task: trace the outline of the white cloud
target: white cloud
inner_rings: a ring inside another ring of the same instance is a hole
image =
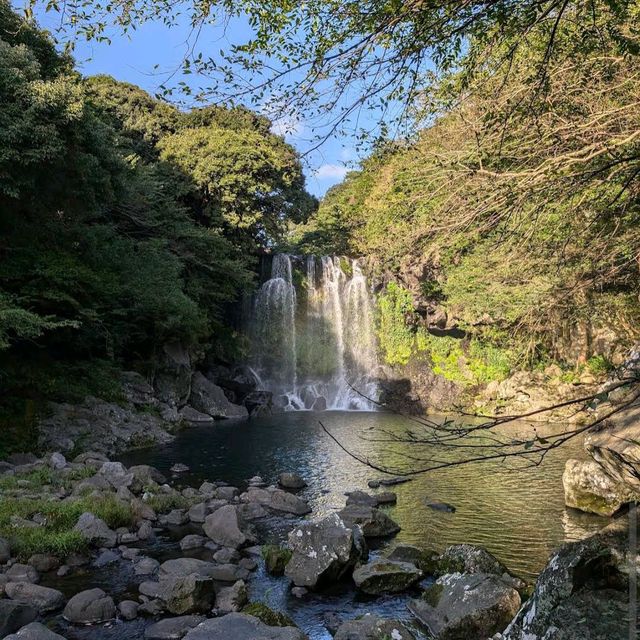
[[[335,164],[323,164],[316,170],[314,174],[316,178],[323,179],[343,179],[346,175],[348,171],[347,167],[343,165]]]
[[[305,130],[305,127],[302,121],[294,115],[292,115],[279,117],[272,122],[271,130],[274,134],[291,138],[297,138],[301,137]]]

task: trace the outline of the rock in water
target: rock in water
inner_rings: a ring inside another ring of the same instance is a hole
[[[0,599],[0,637],[4,638],[5,636],[18,630],[25,625],[29,624],[37,618],[38,612],[31,606],[4,599]]]
[[[253,616],[240,613],[231,613],[222,617],[207,620],[188,632],[184,640],[212,640],[216,639],[233,640],[306,640],[305,635],[298,629],[294,627],[272,627],[268,626]]]
[[[361,526],[365,538],[370,538],[385,537],[393,535],[400,531],[400,526],[386,514],[382,511],[373,507],[362,504],[349,504],[337,514],[348,527]]]
[[[440,577],[425,593],[422,598],[410,601],[409,608],[420,621],[427,626],[436,640],[458,640],[462,638],[488,638],[497,633],[503,631],[517,613],[521,603],[520,596],[517,591],[507,584],[499,576],[484,574],[464,575],[457,573]]]
[[[615,513],[625,504],[634,499],[633,494],[629,487],[616,480],[606,473],[600,464],[593,460],[584,461],[570,459],[566,462],[562,480],[564,488],[566,506],[603,516],[611,516]]]
[[[238,549],[251,543],[256,542],[254,538],[247,530],[247,525],[234,505],[228,505],[220,508],[206,518],[203,525],[203,529],[206,535],[219,545]]]
[[[358,562],[367,558],[366,545],[359,528],[346,526],[337,514],[333,514],[321,520],[304,523],[289,533],[288,541],[292,556],[285,569],[285,575],[291,579],[295,585],[314,589],[333,583],[348,574]]]
[[[368,614],[358,619],[350,620],[345,622],[340,625],[335,633],[334,640],[414,640],[414,636],[400,621],[384,619],[374,614]]]
[[[33,622],[21,628],[21,629],[14,634],[6,636],[5,640],[66,640],[63,636],[55,633],[42,624],[37,622]]]
[[[496,558],[492,554],[482,547],[468,544],[450,545],[436,560],[437,566],[435,570],[435,575],[441,575],[455,573],[475,574],[480,573],[498,575],[509,574],[508,569]]]
[[[284,472],[279,475],[278,484],[282,487],[286,489],[290,489],[297,490],[301,489],[307,486],[303,478],[299,475],[295,473],[290,473]]]
[[[354,571],[353,578],[356,585],[361,591],[373,595],[379,595],[385,593],[396,593],[406,590],[420,580],[422,573],[416,566],[411,563],[378,559],[360,567]]]
[[[69,600],[63,612],[63,617],[70,622],[78,624],[98,624],[113,619],[116,614],[116,608],[112,598],[99,588],[95,588],[78,593]]]
[[[192,629],[205,620],[204,616],[188,615],[164,619],[157,622],[148,627],[145,631],[144,636],[146,640],[179,640],[184,637],[187,632]]]
[[[29,583],[22,583],[8,582],[5,587],[6,596],[15,601],[24,604],[37,608],[38,612],[42,614],[60,609],[64,606],[65,602],[64,596],[60,591],[53,589]]]

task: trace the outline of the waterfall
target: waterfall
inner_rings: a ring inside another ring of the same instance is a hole
[[[265,389],[273,392],[275,405],[285,410],[373,410],[375,405],[357,392],[369,398],[378,398],[376,379],[378,367],[373,303],[366,278],[357,260],[349,261],[333,256],[317,257],[309,256],[302,262],[282,253],[273,256],[271,276],[260,288],[255,297],[251,320],[251,332],[254,367],[261,379]],[[302,267],[296,271],[294,260]],[[298,309],[299,298],[303,302]]]

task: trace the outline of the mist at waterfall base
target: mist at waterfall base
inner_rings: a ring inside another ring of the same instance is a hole
[[[373,299],[366,278],[358,261],[333,256],[297,258],[286,254],[275,254],[272,260],[270,276],[260,287],[253,300],[249,322],[249,334],[251,339],[252,365],[262,389],[273,392],[274,410],[326,410],[371,411],[377,407],[369,400],[378,398],[377,372],[378,366]]]

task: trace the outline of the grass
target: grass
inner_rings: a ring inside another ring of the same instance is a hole
[[[86,467],[75,469],[69,472],[64,473],[52,469],[48,467],[42,467],[29,472],[12,475],[6,475],[0,476],[0,491],[6,491],[20,488],[31,489],[37,489],[47,485],[58,488],[64,488],[69,489],[76,482],[95,475],[96,469],[92,467]]]
[[[175,509],[188,509],[196,503],[202,500],[201,498],[191,499],[185,497],[179,494],[153,494],[148,500],[144,501],[158,513],[165,513]]]

